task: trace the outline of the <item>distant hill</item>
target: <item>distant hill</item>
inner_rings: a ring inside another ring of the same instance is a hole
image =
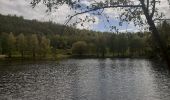
[[[37,34],[63,34],[63,30],[65,26],[51,22],[40,22],[36,20],[27,20],[22,17],[7,15],[1,15],[0,13],[0,33],[5,32],[7,33],[12,32],[15,34],[19,34],[21,33],[28,34],[26,33]],[[74,29],[70,27],[66,27],[68,32],[69,30],[70,32],[68,33],[73,33],[75,29]],[[64,31],[65,32],[66,28]]]

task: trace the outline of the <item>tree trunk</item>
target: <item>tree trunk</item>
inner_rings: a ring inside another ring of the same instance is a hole
[[[157,42],[157,44],[160,48],[160,50],[162,54],[163,59],[164,59],[169,67],[170,67],[170,59],[168,55],[167,49],[165,43],[162,39],[160,35],[158,30],[157,29],[153,20],[152,19],[152,18],[149,13],[143,1],[139,1],[141,2],[143,11],[147,20],[147,24],[148,23],[150,27],[150,31],[151,31],[154,38],[155,42]]]
[[[106,57],[105,56],[105,52],[103,50],[102,54],[102,58]]]
[[[33,50],[33,57],[34,59],[36,55],[35,54],[35,50]]]
[[[97,58],[99,58],[99,50],[97,48]]]
[[[8,57],[11,58],[12,57],[12,53],[10,52],[9,51]]]
[[[23,59],[24,56],[24,52],[22,50],[21,55]]]
[[[114,52],[113,50],[112,55],[114,58]]]

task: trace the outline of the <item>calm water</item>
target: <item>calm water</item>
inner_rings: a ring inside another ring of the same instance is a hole
[[[82,60],[74,59],[67,59],[69,60],[64,60],[60,62],[49,61],[47,62],[33,62],[11,63],[13,62],[0,63],[0,100],[170,100],[170,71],[166,68],[165,68],[158,64],[148,60],[140,59],[80,59]]]

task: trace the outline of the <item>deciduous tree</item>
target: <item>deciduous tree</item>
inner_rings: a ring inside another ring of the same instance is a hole
[[[30,42],[30,46],[29,47],[31,48],[32,56],[35,58],[38,51],[39,46],[38,48],[39,44],[39,42],[38,38],[36,34],[32,34],[34,35],[31,35],[30,41],[28,42]]]
[[[88,53],[87,43],[84,41],[79,41],[75,43],[74,43],[72,47],[72,53],[75,55],[82,56]]]
[[[42,36],[40,42],[40,50],[42,56],[43,54],[44,58],[50,51],[50,40],[45,37],[47,36]]]
[[[72,18],[76,16],[81,14],[93,12],[91,14],[102,16],[103,12],[104,9],[109,8],[120,8],[120,10],[125,10],[120,14],[119,18],[120,22],[119,25],[122,26],[122,23],[125,22],[133,21],[135,25],[143,26],[145,23],[145,21],[143,21],[142,16],[143,15],[145,16],[147,24],[149,25],[149,29],[152,33],[155,41],[160,48],[160,50],[163,56],[162,56],[169,66],[170,68],[170,59],[168,55],[166,46],[164,41],[161,39],[159,31],[157,29],[154,21],[157,19],[162,18],[162,14],[160,14],[157,8],[157,3],[159,3],[162,1],[158,0],[159,1],[155,0],[107,0],[91,1],[89,5],[86,6],[81,3],[81,0],[33,0],[31,3],[34,8],[37,4],[41,2],[46,5],[47,9],[47,11],[51,11],[56,8],[64,4],[68,4],[71,8],[71,9],[75,10],[75,14],[69,16],[69,20],[65,23],[68,24]],[[81,24],[83,27],[83,23],[82,22],[88,21],[96,22],[94,21],[96,20],[89,18],[91,17],[86,17],[86,19],[80,19],[80,21],[76,21],[73,25],[77,24],[77,23],[81,23]],[[115,31],[119,31],[113,26],[111,26],[111,28],[117,30]],[[107,21],[109,22],[108,17],[106,17]],[[169,1],[170,3],[170,0],[168,0]]]
[[[10,33],[8,36],[7,41],[7,45],[8,51],[7,49],[8,54],[8,58],[9,56],[11,59],[12,56],[12,52],[16,49],[15,46],[16,48],[15,42],[16,44],[16,39],[14,35],[12,34],[14,33]]]
[[[27,45],[26,41],[27,43],[25,36],[23,34],[19,34],[21,35],[18,35],[17,40],[17,46],[18,50],[23,58],[24,56],[24,52],[26,49],[27,46],[26,43]]]

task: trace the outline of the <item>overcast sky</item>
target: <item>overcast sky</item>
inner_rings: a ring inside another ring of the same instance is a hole
[[[55,11],[57,12],[47,13],[46,12],[46,8],[44,5],[40,4],[33,9],[29,3],[30,3],[30,0],[0,0],[0,13],[6,15],[10,14],[13,15],[23,16],[26,19],[36,19],[42,21],[48,21],[50,20],[61,24],[65,23],[68,18],[65,18],[69,15],[74,13],[74,11],[70,9],[67,5],[64,5],[60,7]],[[84,23],[84,27],[81,27],[80,23],[79,25],[78,23],[77,28],[83,29],[81,28],[91,29],[99,31],[109,31],[110,28],[109,27],[110,25],[104,19],[104,17],[94,16],[88,13],[87,14],[81,15],[74,18],[71,23],[75,21],[80,17],[81,18],[85,18],[86,15],[90,15],[90,16],[95,18],[96,20],[96,22],[95,23],[89,22]],[[127,24],[126,23],[121,27],[117,24],[119,24],[119,20],[115,19],[114,17],[118,15],[118,11],[111,9],[105,9],[103,12],[111,17],[113,17],[111,21],[113,23],[110,23],[116,26],[120,28],[118,29],[123,32],[124,31],[138,31],[141,29],[139,28],[134,26],[133,23]],[[160,10],[160,12],[162,12],[167,16],[165,17],[170,18],[170,8],[169,8],[167,0],[160,0],[162,1],[161,4],[157,5],[157,6]],[[82,0],[85,5],[87,5],[89,4],[91,0]],[[100,0],[95,0],[98,1],[102,1]]]

